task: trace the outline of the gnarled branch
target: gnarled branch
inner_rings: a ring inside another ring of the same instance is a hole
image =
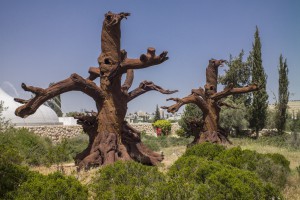
[[[230,95],[237,94],[247,93],[249,92],[256,91],[260,89],[256,84],[253,84],[248,86],[239,88],[233,88],[232,85],[231,85],[223,90],[224,91],[218,92],[216,93],[211,96],[211,99],[216,100],[218,100],[226,97]]]
[[[15,112],[16,115],[24,118],[36,112],[36,111],[43,103],[52,98],[60,94],[70,91],[80,91],[88,95],[93,98],[96,102],[100,99],[104,99],[102,91],[95,83],[88,79],[85,79],[78,75],[74,73],[68,78],[64,80],[54,84],[46,89],[39,88],[30,86],[26,86],[23,82],[22,87],[25,91],[29,91],[35,94],[35,97],[27,101],[22,99],[15,99],[15,101],[20,102],[25,104],[17,108]]]
[[[123,93],[128,94],[128,91],[129,89],[132,85],[134,77],[134,70],[132,69],[128,69],[127,71],[126,78],[121,88]]]
[[[139,59],[135,59],[127,58],[121,63],[122,73],[127,73],[125,72],[129,69],[140,69],[155,65],[157,65],[167,60],[168,60],[167,53],[168,53],[167,51],[163,51],[159,56],[155,55],[155,49],[151,47],[147,49],[147,54],[142,54]]]
[[[155,90],[163,94],[172,94],[178,91],[179,90],[172,90],[174,91],[164,89],[159,86],[155,85],[153,82],[149,81],[142,81],[144,82],[140,83],[139,87],[128,93],[129,97],[128,101],[130,101],[135,98],[149,91],[154,90]]]
[[[163,106],[160,108],[167,109],[168,112],[174,113],[178,111],[180,107],[186,104],[193,103],[199,106],[200,109],[205,112],[208,110],[208,106],[204,99],[200,97],[195,94],[192,94],[188,96],[181,99],[179,98],[171,98],[167,99],[167,101],[171,100],[176,101],[176,104],[175,104],[171,106]]]

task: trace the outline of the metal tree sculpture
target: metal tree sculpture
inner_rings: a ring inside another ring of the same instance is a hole
[[[128,102],[149,91],[154,90],[164,94],[171,94],[178,91],[166,90],[149,81],[144,81],[140,83],[139,87],[129,92],[128,91],[132,84],[134,77],[134,70],[148,67],[162,63],[168,59],[166,50],[157,56],[154,48],[148,48],[147,54],[142,54],[139,59],[135,59],[127,58],[125,50],[120,50],[120,39],[121,35],[120,24],[121,20],[130,15],[129,13],[123,13],[115,14],[109,11],[105,16],[102,28],[101,41],[101,53],[98,59],[99,67],[91,67],[89,70],[89,78],[84,78],[74,73],[68,78],[50,86],[49,88],[45,89],[26,85],[22,82],[22,88],[26,91],[36,94],[31,100],[15,99],[15,101],[25,104],[16,109],[15,114],[23,118],[34,113],[44,102],[60,94],[70,91],[80,91],[88,95],[94,99],[98,112],[93,112],[80,116],[76,117],[89,137],[89,146],[75,157],[75,162],[79,169],[108,164],[112,163],[118,160],[134,160],[149,165],[155,165],[163,160],[163,156],[150,150],[141,142],[140,133],[124,121],[127,110],[127,106]],[[100,86],[97,86],[93,81],[100,76]],[[126,78],[123,84],[121,82],[121,76],[126,73]]]
[[[219,115],[221,110],[221,106],[234,107],[222,101],[222,99],[228,96],[233,94],[237,94],[246,93],[254,91],[259,90],[259,87],[255,84],[240,88],[233,88],[233,84],[229,84],[223,91],[217,92],[218,67],[222,65],[226,60],[219,60],[211,59],[206,70],[206,83],[204,89],[200,87],[199,89],[192,89],[191,94],[188,96],[181,99],[179,98],[171,98],[166,100],[173,100],[177,103],[169,107],[165,106],[161,107],[168,110],[166,111],[173,113],[178,111],[180,107],[184,105],[189,103],[193,103],[197,105],[203,112],[202,119],[200,126],[200,133],[196,135],[192,144],[201,143],[207,141],[214,143],[230,143],[230,141],[228,140],[226,131],[219,126]]]

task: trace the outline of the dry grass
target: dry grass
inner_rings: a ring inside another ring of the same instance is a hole
[[[242,149],[245,149],[254,150],[260,153],[277,153],[281,154],[287,158],[290,162],[291,173],[288,178],[288,180],[286,186],[283,190],[282,192],[286,200],[300,200],[300,177],[296,170],[296,166],[300,166],[300,151],[295,151],[284,148],[281,148],[269,145],[263,145],[259,143],[255,143],[255,141],[251,141],[243,139],[238,139],[234,138],[236,139],[232,139],[233,144],[241,146]]]

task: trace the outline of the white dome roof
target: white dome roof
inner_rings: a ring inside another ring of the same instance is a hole
[[[41,105],[34,114],[31,115],[26,118],[22,118],[15,115],[15,111],[18,107],[23,105],[19,103],[14,101],[13,97],[10,96],[0,88],[0,101],[3,101],[3,106],[7,109],[2,112],[3,118],[4,116],[6,120],[10,120],[11,122],[12,123],[18,126],[27,126],[40,125],[44,125],[59,124],[58,116],[56,114],[52,109],[44,105]]]

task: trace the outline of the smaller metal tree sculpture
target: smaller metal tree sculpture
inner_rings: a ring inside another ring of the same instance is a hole
[[[219,115],[221,110],[221,106],[234,107],[222,101],[222,99],[230,95],[237,94],[246,93],[254,91],[259,90],[259,87],[255,84],[240,88],[234,88],[233,84],[229,84],[223,91],[217,92],[218,67],[223,65],[226,60],[219,60],[211,59],[206,70],[206,83],[204,89],[200,87],[199,89],[192,89],[191,94],[188,96],[181,99],[179,98],[170,98],[166,100],[171,100],[176,101],[176,104],[169,106],[165,106],[161,107],[168,110],[166,111],[173,113],[178,111],[180,107],[186,104],[192,103],[197,105],[201,109],[203,113],[202,117],[202,121],[200,129],[200,133],[196,135],[192,144],[201,143],[207,141],[214,143],[230,143],[230,141],[228,140],[226,131],[219,126]]]

